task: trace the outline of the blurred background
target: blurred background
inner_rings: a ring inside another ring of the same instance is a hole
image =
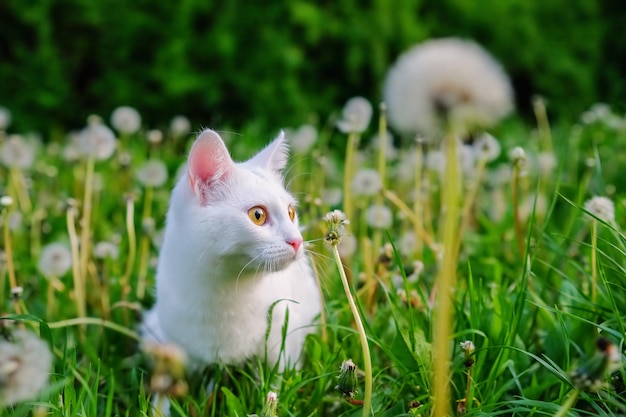
[[[572,121],[594,102],[606,102],[623,112],[626,98],[626,44],[622,27],[626,21],[626,3],[622,0],[337,0],[315,1],[291,0],[271,1],[155,0],[1,0],[0,5],[0,105],[11,110],[13,120],[9,130],[46,132],[82,128],[88,115],[96,113],[107,119],[114,108],[123,104],[137,108],[146,126],[165,127],[175,114],[187,115],[195,129],[201,126],[238,128],[253,122],[267,129],[325,120],[351,97],[359,94],[377,103],[387,68],[409,46],[432,37],[456,36],[474,39],[501,61],[514,83],[519,114],[530,118],[530,98],[536,93],[546,98],[552,118]]]

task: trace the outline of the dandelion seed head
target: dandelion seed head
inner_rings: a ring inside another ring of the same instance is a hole
[[[175,137],[181,137],[189,134],[191,128],[191,124],[188,118],[182,115],[178,115],[173,118],[170,123],[170,133]]]
[[[47,344],[33,333],[18,329],[11,332],[11,340],[0,339],[0,404],[5,406],[15,404],[22,401],[32,399],[47,385],[52,364],[52,355]]]
[[[379,173],[375,170],[366,168],[358,171],[355,174],[352,181],[352,190],[355,196],[372,196],[378,194],[382,187],[382,182]]]
[[[155,129],[153,129],[147,132],[147,139],[150,144],[155,145],[156,145],[160,144],[163,140],[163,134],[161,130]]]
[[[345,225],[349,224],[349,221],[346,217],[345,213],[339,210],[334,210],[326,214],[324,218],[328,224],[328,229],[324,239],[327,244],[331,246],[336,246],[340,244],[343,237],[345,233]]]
[[[595,196],[585,202],[584,206],[585,210],[600,219],[606,222],[611,223],[615,222],[615,210],[613,201],[606,197],[600,196]]]
[[[137,110],[129,106],[120,106],[113,110],[111,117],[111,124],[115,130],[123,134],[130,135],[135,133],[141,128],[141,116]]]
[[[332,188],[327,188],[322,191],[322,197],[323,202],[330,206],[337,206],[341,201],[343,197],[343,190],[337,186]]]
[[[510,150],[508,155],[512,162],[517,165],[521,165],[525,164],[526,160],[526,154],[523,148],[518,146]]]
[[[380,204],[376,204],[369,207],[366,211],[365,217],[367,222],[370,227],[380,229],[385,229],[391,227],[393,220],[393,215],[391,210],[386,206]]]
[[[66,274],[72,264],[72,254],[68,247],[64,244],[58,242],[47,244],[44,248],[43,247],[38,263],[38,269],[45,277],[60,277]]]
[[[318,131],[314,126],[309,124],[301,125],[297,130],[289,132],[287,135],[292,150],[293,148],[294,153],[299,154],[305,153],[309,151],[317,139],[318,135]]]
[[[367,128],[371,119],[373,111],[371,103],[366,99],[362,97],[354,97],[347,101],[342,112],[342,119],[337,122],[337,127],[344,133],[363,133]]]
[[[103,124],[98,117],[90,116],[87,126],[81,131],[78,137],[78,146],[80,154],[85,157],[90,157],[100,161],[105,160],[111,157],[115,151],[117,145],[117,141],[112,130]]]
[[[160,187],[167,181],[168,175],[167,169],[164,163],[159,160],[153,159],[144,163],[138,170],[136,176],[138,180],[143,186],[150,187]]]
[[[490,162],[498,158],[501,153],[501,149],[499,141],[491,135],[483,131],[476,139],[473,143],[473,148],[478,158],[484,158],[486,162]]]
[[[384,95],[388,108],[389,123],[397,130],[407,135],[422,133],[430,137],[440,134],[446,123],[461,129],[466,132],[478,127],[486,127],[493,124],[512,110],[512,101],[513,91],[508,77],[498,62],[479,45],[471,41],[454,38],[445,38],[427,41],[411,48],[400,57],[387,73],[384,88]]]
[[[475,350],[475,346],[473,342],[468,340],[465,341],[461,342],[460,343],[460,347],[466,357],[471,355]]]
[[[12,168],[27,169],[31,167],[34,161],[36,151],[35,146],[20,135],[10,135],[6,141],[2,145],[0,152],[0,160],[5,167]]]
[[[93,254],[95,258],[100,259],[110,259],[114,260],[119,258],[119,245],[112,242],[106,241],[101,241],[96,243],[93,250]]]

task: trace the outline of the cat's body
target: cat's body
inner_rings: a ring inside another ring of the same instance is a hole
[[[159,342],[174,342],[185,350],[194,367],[216,363],[239,364],[252,357],[267,358],[272,364],[279,360],[282,366],[298,362],[306,335],[314,330],[312,323],[321,310],[318,288],[311,268],[305,255],[294,206],[296,201],[284,188],[280,171],[287,165],[286,145],[282,135],[252,159],[243,163],[234,163],[217,132],[206,130],[198,137],[189,155],[188,175],[180,179],[172,194],[157,272],[157,302],[145,316],[142,331],[146,339]],[[282,330],[288,308],[288,327],[283,356],[279,357],[282,340]],[[266,334],[270,309],[272,314],[271,329],[266,345]]]

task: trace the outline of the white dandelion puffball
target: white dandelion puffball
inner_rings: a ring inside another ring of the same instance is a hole
[[[463,129],[464,133],[476,127],[485,127],[493,124],[512,110],[512,101],[513,91],[508,77],[498,62],[493,58],[479,45],[471,41],[454,38],[444,38],[424,42],[406,51],[387,72],[384,88],[384,95],[388,110],[389,123],[398,131],[407,135],[414,135],[420,133],[431,136],[439,134],[443,129],[443,122],[456,129]]]
[[[11,122],[12,118],[11,113],[7,108],[0,106],[0,131],[5,130],[7,129]]]
[[[87,126],[80,133],[78,137],[78,145],[80,154],[85,157],[92,157],[96,160],[102,161],[111,157],[115,151],[117,145],[117,141],[113,131],[103,124],[96,118],[91,118]]]
[[[484,158],[485,162],[490,162],[496,159],[500,156],[501,152],[501,147],[499,142],[496,138],[489,134],[485,132],[483,132],[475,139],[472,145],[475,152],[477,158]]]
[[[291,148],[296,153],[305,153],[309,151],[317,139],[318,135],[317,129],[313,126],[309,124],[306,124],[301,126],[296,130],[287,135]]]
[[[598,218],[608,223],[613,223],[615,220],[615,212],[614,203],[609,198],[601,196],[595,196],[585,202],[584,206],[585,210],[592,214]]]
[[[112,242],[106,241],[100,241],[94,246],[93,250],[93,254],[95,258],[100,259],[110,259],[114,260],[118,259],[119,255],[119,245]]]
[[[47,344],[33,333],[23,330],[12,331],[12,342],[0,338],[0,405],[5,406],[12,405],[22,401],[34,398],[47,385],[52,365],[52,355]]]
[[[367,129],[371,119],[373,111],[371,103],[366,99],[362,97],[353,97],[345,105],[342,112],[342,119],[337,122],[337,127],[344,133],[361,133]]]
[[[355,174],[352,183],[352,190],[355,195],[370,196],[376,195],[382,188],[382,182],[379,174],[376,170],[367,168],[359,170]]]
[[[191,129],[191,124],[188,118],[182,115],[178,115],[173,118],[170,123],[170,132],[174,137],[178,137],[186,135],[190,133]]]
[[[3,145],[0,151],[0,160],[5,167],[12,168],[26,169],[32,166],[33,162],[34,162],[36,150],[34,145],[25,140],[22,136],[16,135],[10,135]]]
[[[365,217],[367,222],[369,226],[373,228],[384,229],[389,228],[392,224],[393,220],[393,216],[392,212],[387,206],[381,205],[376,204],[371,206],[367,209]]]
[[[45,277],[61,277],[69,270],[72,264],[72,257],[71,252],[68,247],[61,243],[52,243],[45,246],[42,251],[38,263],[38,269]]]
[[[144,163],[138,170],[136,176],[139,182],[143,185],[149,187],[160,187],[167,181],[168,177],[167,169],[164,163],[159,160],[152,159]]]
[[[111,124],[115,130],[123,134],[127,134],[128,135],[136,133],[141,127],[141,116],[137,110],[128,106],[120,106],[113,111],[111,117]]]

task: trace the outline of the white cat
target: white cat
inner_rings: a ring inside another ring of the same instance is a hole
[[[315,330],[313,322],[321,309],[319,291],[304,249],[295,208],[296,200],[284,188],[281,172],[287,163],[287,144],[282,132],[273,142],[251,159],[242,163],[234,163],[220,136],[212,130],[206,130],[199,135],[189,154],[187,174],[180,178],[172,193],[167,219],[163,245],[160,253],[156,281],[157,296],[155,305],[144,317],[142,332],[147,341],[176,343],[185,350],[194,368],[216,363],[237,365],[252,357],[265,358],[273,365],[279,360],[281,367],[298,364],[306,335]],[[281,357],[282,331],[288,309],[288,327],[284,351]],[[270,309],[272,313],[271,327],[266,347],[266,334]]]

